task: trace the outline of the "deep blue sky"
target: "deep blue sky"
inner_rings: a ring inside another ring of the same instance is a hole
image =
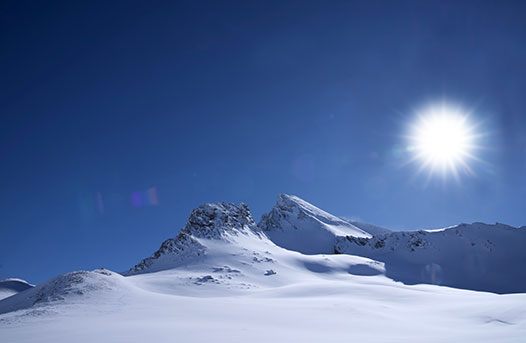
[[[0,277],[17,276],[38,283],[65,271],[103,267],[121,272],[155,251],[164,239],[175,236],[193,207],[208,201],[247,202],[257,220],[272,207],[279,192],[295,194],[332,213],[396,229],[431,228],[476,221],[526,225],[526,2],[398,1],[284,1],[188,1],[88,1],[43,2],[3,1],[0,7],[0,115],[0,183]],[[444,98],[474,109],[472,120],[482,123],[484,151],[479,154],[487,163],[473,164],[474,176],[461,175],[460,181],[416,175],[417,165],[405,166],[404,135],[415,108]],[[158,204],[148,203],[146,190],[156,188]]]

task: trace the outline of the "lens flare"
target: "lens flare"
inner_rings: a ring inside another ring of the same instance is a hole
[[[460,107],[442,103],[438,105],[432,105],[417,113],[416,119],[411,126],[408,149],[412,154],[411,162],[420,162],[420,170],[427,169],[432,172],[440,171],[443,175],[452,174],[458,178],[460,170],[472,174],[472,169],[469,165],[470,160],[479,160],[475,153],[480,148],[477,144],[477,139],[479,135],[476,131],[477,125],[470,122],[470,112],[466,111]]]
[[[148,189],[143,191],[136,191],[131,194],[131,203],[132,203],[134,207],[153,206],[159,205],[158,204],[158,200],[157,189],[156,187],[152,187]]]

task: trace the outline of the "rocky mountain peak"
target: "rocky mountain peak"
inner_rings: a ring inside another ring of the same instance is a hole
[[[193,209],[185,225],[175,238],[168,239],[162,243],[160,248],[151,256],[144,259],[124,274],[129,275],[140,273],[156,271],[174,267],[190,259],[200,258],[206,254],[207,248],[206,244],[199,239],[222,239],[229,235],[237,236],[240,234],[257,233],[258,229],[247,205],[243,203],[238,205],[231,203],[223,203],[211,203],[205,204]]]
[[[249,230],[254,230],[256,225],[254,220],[247,205],[243,203],[238,205],[231,203],[212,203],[199,206],[192,211],[185,226],[180,232],[199,238],[215,239],[219,238],[225,233],[234,234],[245,233]]]

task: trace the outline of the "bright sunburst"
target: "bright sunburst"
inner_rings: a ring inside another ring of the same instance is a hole
[[[475,126],[469,120],[470,114],[459,107],[445,104],[431,105],[424,110],[419,112],[415,121],[411,127],[411,132],[409,138],[409,149],[413,154],[413,161],[417,161],[421,163],[421,169],[428,169],[433,172],[440,171],[444,174],[452,174],[457,177],[460,170],[471,173],[472,171],[469,165],[470,160],[477,159],[475,155],[477,134],[475,131]]]

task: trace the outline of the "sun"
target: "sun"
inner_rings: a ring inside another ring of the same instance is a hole
[[[446,104],[439,104],[430,106],[418,112],[415,120],[411,127],[408,150],[412,153],[412,161],[418,161],[421,165],[420,169],[428,169],[433,172],[440,171],[444,175],[449,174],[453,174],[458,177],[460,169],[471,174],[472,170],[469,165],[470,160],[476,160],[475,152],[477,145],[476,139],[478,135],[475,131],[476,126],[470,122],[470,113],[464,110],[460,107]]]

